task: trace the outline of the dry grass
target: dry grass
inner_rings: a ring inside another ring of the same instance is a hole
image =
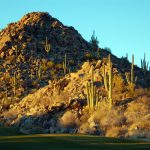
[[[150,138],[150,112],[149,97],[148,97],[144,95],[136,99],[135,101],[128,103],[127,107],[123,109],[122,107],[115,107],[110,110],[108,105],[106,104],[108,103],[102,102],[100,103],[98,109],[94,111],[91,113],[84,113],[85,116],[81,118],[81,124],[79,132],[82,133],[90,133],[92,134],[98,131],[99,131],[99,134],[111,137],[143,137]]]
[[[79,121],[71,111],[68,111],[64,113],[64,114],[60,119],[60,123],[63,127],[67,127],[72,128],[78,126],[79,122]]]

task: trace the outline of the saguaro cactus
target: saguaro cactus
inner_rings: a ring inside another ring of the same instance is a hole
[[[105,90],[108,92],[108,98],[110,105],[111,108],[113,104],[112,93],[112,75],[113,77],[112,67],[111,56],[109,53],[108,60],[108,65],[109,69],[107,73],[106,70],[104,63],[103,66],[103,78]]]
[[[47,37],[46,38],[45,46],[45,50],[48,54],[51,48],[51,46],[48,42]]]
[[[108,91],[107,76],[106,69],[105,70],[105,65],[103,63],[103,76],[104,86],[107,91]]]
[[[13,87],[14,97],[16,94],[16,71],[14,72],[13,83]]]
[[[110,104],[110,106],[111,108],[113,104],[112,95],[112,67],[111,56],[109,53],[109,87],[108,96]]]
[[[92,68],[91,77],[91,81],[89,82],[87,82],[87,88],[86,86],[87,90],[87,103],[89,110],[94,110],[98,105],[98,101],[100,97],[100,93],[96,91],[96,85],[94,85],[94,79],[93,81],[94,77],[93,70]]]
[[[99,58],[100,60],[101,56],[101,49],[99,48],[97,48],[97,55]]]
[[[18,46],[16,44],[13,48],[15,49],[15,54],[17,58],[18,56],[18,51],[19,53]]]
[[[40,63],[38,68],[38,72],[37,72],[39,80],[41,80],[42,74],[42,70],[41,63]]]
[[[6,86],[5,93],[5,97],[8,98],[8,88]]]
[[[63,63],[64,74],[68,73],[67,72],[67,54],[65,52],[65,57]]]
[[[132,55],[132,59],[131,70],[131,83],[133,86],[134,82],[134,55]]]
[[[149,68],[149,62],[146,61],[146,54],[144,52],[144,57],[145,58],[141,59],[141,68],[142,68],[144,72],[148,70]]]
[[[19,68],[17,68],[17,77],[20,81],[21,77],[21,69]]]
[[[128,53],[126,53],[126,58],[128,61]]]
[[[134,77],[134,55],[132,55],[132,59],[131,68],[130,76],[129,77],[127,73],[124,75],[126,75],[126,79],[128,84],[131,91],[134,91],[135,83],[137,79],[137,78]]]

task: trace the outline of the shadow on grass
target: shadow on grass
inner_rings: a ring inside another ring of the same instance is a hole
[[[0,136],[10,136],[21,135],[23,134],[19,132],[19,128],[11,127],[0,127]]]
[[[83,135],[71,134],[73,135],[67,134],[40,134],[38,135],[27,135],[7,136],[0,136],[0,150],[32,150],[33,148],[37,150],[85,150],[96,150],[100,149],[107,150],[113,150],[111,149],[118,150],[135,150],[133,149],[140,150],[147,150],[150,148],[150,144],[149,142],[137,141],[121,139],[112,138],[108,138],[96,136]]]

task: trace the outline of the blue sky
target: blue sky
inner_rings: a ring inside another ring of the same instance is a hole
[[[130,58],[134,52],[136,64],[140,65],[140,60],[143,56],[145,51],[147,59],[150,61],[150,0],[0,0],[0,28],[4,28],[8,23],[17,21],[24,15],[29,12],[36,11],[40,11],[49,12],[53,17],[57,18],[66,25],[70,26],[74,26],[81,34],[86,40],[90,40],[93,30],[95,31],[100,43],[100,47],[109,47],[113,51],[111,52],[120,57],[123,55],[125,56],[127,52]]]

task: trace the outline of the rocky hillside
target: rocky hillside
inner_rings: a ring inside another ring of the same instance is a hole
[[[28,133],[82,133],[97,134],[105,136],[120,137],[131,137],[135,136],[146,137],[150,137],[150,102],[150,72],[145,69],[142,69],[134,65],[134,59],[131,64],[126,57],[118,58],[106,49],[98,48],[98,46],[84,40],[78,32],[72,27],[65,26],[59,21],[48,14],[49,13],[34,12],[26,15],[18,22],[9,24],[8,27],[0,31],[0,113],[1,111],[0,120],[1,125],[17,126],[20,127],[21,132]]]
[[[25,15],[21,20],[15,23],[8,24],[6,28],[0,31],[0,92],[0,99],[9,97],[12,102],[12,98],[18,100],[25,96],[29,93],[33,92],[37,89],[46,85],[50,79],[58,79],[62,77],[69,72],[74,72],[80,68],[84,61],[89,60],[89,61],[101,59],[107,57],[110,52],[106,50],[101,49],[94,45],[84,40],[80,34],[72,27],[68,27],[63,25],[60,21],[54,18],[47,13],[38,12],[34,12]],[[112,60],[115,66],[121,70],[118,71],[123,72],[130,71],[130,64],[126,58],[119,59],[112,55]],[[138,78],[138,82],[143,86],[149,86],[149,74],[148,76],[144,74],[144,81],[143,78],[143,72],[137,67],[135,73]],[[139,80],[142,79],[142,81]]]
[[[26,133],[81,133],[96,134],[105,136],[120,137],[150,137],[150,125],[149,127],[150,119],[150,91],[142,88],[137,88],[134,92],[130,90],[128,83],[124,80],[122,75],[119,73],[117,68],[113,67],[113,93],[112,97],[113,101],[113,106],[110,111],[107,95],[103,82],[103,61],[100,60],[95,62],[85,62],[82,66],[82,68],[75,73],[68,74],[63,78],[58,81],[49,81],[49,85],[45,86],[46,87],[40,89],[36,92],[27,96],[18,103],[11,105],[9,110],[1,114],[1,122],[6,125],[19,126],[21,132]],[[87,104],[87,84],[91,79],[91,74],[93,72],[95,86],[98,93],[99,91],[102,97],[98,99],[98,103],[94,110],[90,111]]]
[[[57,79],[64,75],[63,63],[65,60],[65,53],[66,55],[67,72],[71,71],[76,70],[84,59],[86,59],[85,54],[91,49],[91,45],[83,39],[81,35],[72,27],[65,26],[59,21],[48,14],[49,13],[34,12],[25,15],[21,20],[15,23],[8,24],[6,28],[0,31],[0,92],[1,90],[0,99],[6,96],[7,97],[15,97],[16,99],[25,95],[29,93],[32,89],[37,89],[42,86],[46,85],[49,79]]]

